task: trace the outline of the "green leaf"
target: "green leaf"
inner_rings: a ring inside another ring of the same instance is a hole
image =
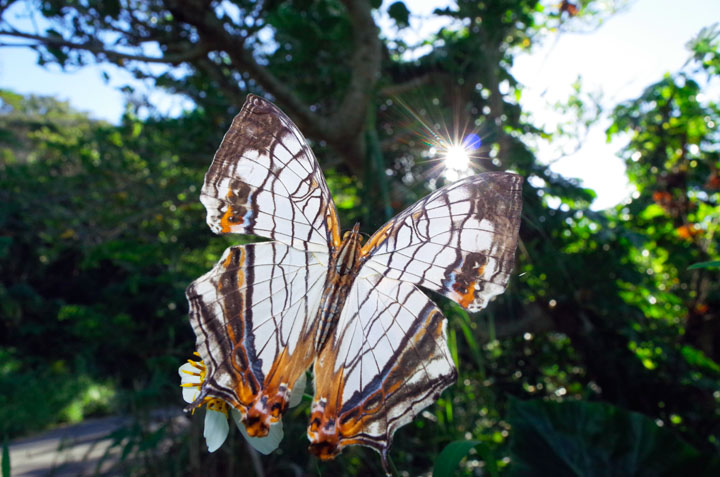
[[[476,440],[457,440],[449,443],[441,452],[435,462],[433,473],[433,477],[441,477],[454,475],[460,462],[472,448],[482,443]]]
[[[398,1],[388,6],[388,14],[396,23],[399,28],[404,28],[409,26],[409,18],[410,12],[402,1]]]
[[[433,477],[441,477],[453,475],[457,472],[459,463],[468,453],[472,448],[476,449],[484,461],[486,470],[489,475],[494,477],[498,475],[498,470],[495,458],[489,446],[480,441],[474,440],[457,440],[449,443],[441,452],[436,460],[433,472]]]
[[[682,355],[689,364],[715,372],[720,374],[720,366],[707,356],[702,351],[690,346],[686,345],[681,348]]]
[[[720,475],[720,459],[704,455],[677,437],[668,429],[659,427],[652,419],[640,414],[624,410],[608,404],[581,401],[557,403],[537,400],[531,401],[511,400],[508,419],[513,429],[510,447],[512,465],[510,476],[591,476],[614,475],[651,476],[695,475]]]
[[[720,267],[720,261],[716,260],[717,261],[708,261],[696,263],[688,267],[688,269],[712,268],[716,268]]]

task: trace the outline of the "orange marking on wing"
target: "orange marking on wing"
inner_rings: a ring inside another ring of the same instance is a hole
[[[367,445],[367,441],[364,437],[369,425],[368,421],[378,420],[378,416],[389,411],[384,405],[390,397],[401,390],[406,381],[406,369],[398,367],[393,368],[376,392],[366,397],[358,406],[339,415],[339,409],[345,384],[342,366],[336,374],[331,368],[316,365],[316,375],[322,375],[316,381],[319,385],[316,394],[316,402],[312,410],[308,434],[311,444],[309,450],[322,460],[334,459],[346,445]],[[442,320],[438,321],[437,326],[431,327],[439,311],[428,313],[424,325],[412,338],[414,344],[418,344],[428,332],[441,337],[444,328]]]
[[[479,281],[479,279],[472,281],[468,284],[467,288],[463,290],[458,284],[452,285],[458,295],[458,303],[464,308],[468,308],[470,304],[474,301],[475,297],[476,287]],[[481,265],[476,269],[476,273],[478,277],[482,276],[486,265]]]
[[[464,288],[457,283],[453,285],[453,289],[457,295],[457,300],[460,305],[464,308],[468,308],[474,299],[475,289],[475,285],[478,281],[473,281],[468,284],[467,288]]]
[[[242,288],[245,284],[245,273],[244,273],[245,255],[246,253],[245,248],[240,249],[242,250],[240,257],[240,262],[241,266],[238,268],[237,277],[237,282],[238,288]]]
[[[244,217],[236,217],[236,212],[230,204],[233,202],[235,195],[232,189],[227,192],[226,196],[228,204],[225,212],[220,219],[221,232],[225,233],[232,232],[234,228],[241,227],[244,221]]]
[[[233,226],[239,223],[231,223],[230,217],[234,217],[234,212],[231,206],[228,204],[226,211],[220,219],[221,231],[225,233],[231,232]],[[242,224],[242,219],[241,221],[239,224]]]
[[[242,288],[245,283],[245,277],[244,268],[246,257],[246,253],[245,248],[240,248],[241,252],[240,253],[239,263],[240,265],[238,269],[237,276],[237,284],[238,288]],[[234,252],[228,253],[228,254],[223,263],[223,267],[227,269],[229,268],[233,260]],[[217,284],[218,290],[220,290],[222,282],[220,280]]]
[[[275,358],[269,371],[265,377],[261,390],[253,399],[251,404],[247,408],[243,419],[248,435],[255,437],[263,437],[267,435],[271,424],[279,421],[289,405],[291,387],[295,385],[301,375],[309,366],[312,360],[312,340],[305,340],[298,343],[292,354],[285,348]]]
[[[444,320],[442,319],[438,322],[438,326],[435,329],[433,333],[436,338],[442,338],[444,341],[444,325],[443,327]],[[432,319],[434,319],[434,315],[439,312],[436,311],[432,311],[434,312],[429,316],[428,321],[428,323],[431,323]]]
[[[334,211],[332,206],[328,207],[328,212],[326,216],[326,224],[331,233],[332,244],[336,250],[340,248],[341,244],[340,227],[338,219]]]
[[[332,364],[321,365],[326,361],[326,355],[333,352],[332,348],[328,346],[322,353],[320,358],[315,364],[316,386],[315,401],[311,410],[310,423],[307,430],[307,434],[311,444],[308,450],[322,460],[332,459],[339,454],[341,449],[338,416],[340,402],[345,383],[344,378],[344,368],[340,368],[337,372],[334,372]],[[333,363],[335,359],[327,359],[328,363]]]
[[[362,248],[360,253],[360,257],[364,257],[366,256],[384,242],[389,237],[388,233],[390,229],[395,223],[391,221],[386,224],[374,234]]]
[[[242,354],[247,360],[247,353],[241,341],[237,339],[233,328],[229,323],[226,328],[228,336],[233,344],[232,357],[232,366],[236,373],[234,381],[236,382],[235,393],[238,400],[231,403],[234,407],[245,413],[247,408],[254,400],[255,396],[249,381],[257,381],[252,374],[249,367],[243,368],[237,361],[238,352]]]

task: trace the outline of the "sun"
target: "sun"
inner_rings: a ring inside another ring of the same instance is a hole
[[[454,181],[473,174],[472,154],[480,147],[482,141],[477,135],[470,133],[461,141],[445,142],[441,156],[443,161],[444,170],[443,174],[449,180]]]
[[[444,164],[447,169],[451,169],[459,171],[464,171],[468,169],[470,165],[470,157],[469,153],[465,147],[461,145],[452,145],[446,149],[444,156]]]

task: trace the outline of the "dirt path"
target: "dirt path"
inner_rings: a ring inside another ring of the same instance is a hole
[[[11,473],[12,477],[67,476],[78,476],[102,474],[113,475],[113,467],[117,464],[121,451],[121,446],[112,446],[113,441],[109,436],[112,432],[131,423],[131,418],[123,417],[109,417],[105,418],[90,419],[78,424],[61,427],[35,436],[17,440],[10,443],[9,449],[10,453]],[[153,412],[153,418],[159,421],[172,420],[185,420],[178,409]]]

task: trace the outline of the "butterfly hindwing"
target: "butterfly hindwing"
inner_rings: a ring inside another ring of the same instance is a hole
[[[186,292],[190,306],[190,320],[197,338],[197,349],[207,368],[207,374],[198,401],[208,398],[220,398],[241,412],[247,421],[254,417],[260,421],[248,422],[248,433],[253,424],[262,436],[272,422],[277,422],[289,401],[292,388],[314,359],[313,340],[315,327],[314,318],[325,281],[326,265],[317,261],[314,253],[297,250],[279,242],[266,242],[229,248],[215,267],[190,285]],[[279,403],[277,411],[272,408]]]
[[[313,452],[325,458],[335,456],[344,446],[358,444],[375,448],[385,458],[394,433],[399,427],[408,423],[423,409],[435,401],[441,392],[455,381],[457,374],[446,343],[445,328],[446,320],[438,308],[414,285],[384,277],[378,274],[358,277],[352,287],[332,338],[324,347],[314,366],[316,388],[308,434]]]
[[[387,223],[367,241],[361,252],[367,259],[365,266],[389,278],[410,282],[442,294],[471,311],[480,311],[490,299],[504,291],[513,268],[521,211],[521,189],[522,179],[519,175],[503,172],[491,172],[476,175],[457,182],[436,191],[399,214]]]
[[[291,120],[272,103],[253,95],[249,95],[241,111],[234,119],[220,146],[206,175],[200,198],[207,210],[207,223],[215,233],[233,233],[252,234],[276,240],[296,248],[325,252],[332,246],[339,245],[339,233],[335,208],[321,170],[306,140]]]

